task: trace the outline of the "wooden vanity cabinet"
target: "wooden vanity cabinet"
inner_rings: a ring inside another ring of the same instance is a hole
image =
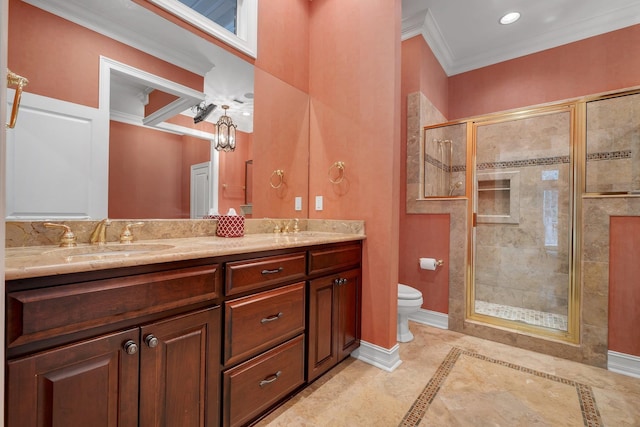
[[[222,426],[242,426],[252,421],[304,384],[304,359],[305,352],[304,339],[306,310],[305,281],[289,282],[306,278],[306,251],[290,254],[259,257],[226,263],[226,295],[233,295],[240,290],[254,290],[251,294],[225,301],[224,308],[225,314],[223,363],[225,368],[222,374],[223,395]]]
[[[132,342],[139,346],[137,329],[125,331],[84,341],[8,362],[7,377],[7,427],[54,426],[110,426],[132,427],[138,425],[138,383],[139,359],[137,355],[128,355],[123,348],[123,343]]]
[[[360,345],[361,317],[361,274],[359,266],[360,262],[360,244],[310,253],[310,272],[314,273],[314,268],[320,266],[317,270],[326,272],[331,270],[330,264],[324,260],[336,259],[334,270],[351,266],[356,267],[345,271],[340,271],[308,281],[308,311],[307,372],[306,379],[309,383],[333,367],[345,358]],[[315,264],[311,261],[315,258],[323,261]]]
[[[348,356],[360,344],[361,242],[351,242],[214,258],[9,281],[6,287],[7,427],[26,427],[47,425],[82,426],[239,426],[251,424]]]
[[[42,286],[47,280],[7,282],[7,336],[11,352],[7,365],[7,426],[24,427],[47,425],[82,426],[143,426],[172,425],[219,426],[221,314],[219,300],[221,288],[219,266],[175,263],[172,268],[157,265],[158,271],[146,271],[141,274],[126,275],[127,269],[96,274],[93,281],[76,281],[81,275],[69,275],[67,284],[60,276],[52,280],[55,286]],[[74,342],[65,337],[84,337]],[[67,309],[67,317],[62,314],[62,309]],[[23,347],[37,350],[22,351]]]

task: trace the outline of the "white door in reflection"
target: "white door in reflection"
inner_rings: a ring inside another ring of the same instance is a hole
[[[210,182],[210,162],[205,162],[191,166],[190,193],[190,215],[191,219],[201,219],[208,214],[209,206]]]

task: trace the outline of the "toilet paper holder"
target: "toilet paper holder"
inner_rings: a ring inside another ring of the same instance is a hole
[[[438,266],[439,267],[443,266],[445,262],[441,259],[429,258],[420,258],[419,261],[420,268],[426,270],[436,270]]]

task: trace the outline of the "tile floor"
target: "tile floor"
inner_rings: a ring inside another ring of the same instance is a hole
[[[400,356],[403,362],[394,372],[387,372],[352,358],[346,360],[257,424],[262,427],[269,426],[476,426],[640,426],[640,380],[614,373],[598,368],[457,333],[409,322],[416,339],[400,345]]]

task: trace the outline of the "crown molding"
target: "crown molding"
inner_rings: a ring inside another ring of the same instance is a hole
[[[640,3],[626,7],[614,10],[607,14],[566,25],[512,45],[488,47],[474,55],[463,57],[457,57],[445,40],[430,10],[426,9],[402,20],[402,41],[420,34],[424,38],[447,75],[451,76],[556,47],[630,26],[638,24],[640,13]]]

